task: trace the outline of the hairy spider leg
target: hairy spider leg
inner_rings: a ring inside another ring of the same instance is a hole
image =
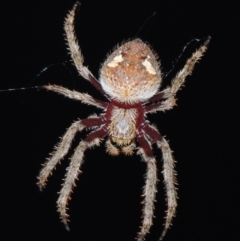
[[[66,39],[68,44],[72,59],[80,75],[86,79],[97,89],[103,94],[105,95],[107,94],[103,91],[102,87],[98,81],[88,69],[88,68],[83,65],[84,59],[79,45],[75,34],[74,25],[74,20],[77,8],[81,5],[77,2],[67,16],[67,17],[64,24],[64,28],[66,35]]]
[[[153,142],[154,143],[156,143],[158,148],[161,149],[163,158],[163,174],[166,191],[167,201],[167,207],[165,224],[164,229],[161,236],[160,236],[159,240],[162,240],[166,233],[168,229],[171,225],[172,219],[175,215],[177,204],[177,190],[176,186],[177,184],[176,177],[176,173],[174,169],[174,164],[175,162],[172,155],[172,152],[166,139],[161,136],[161,135],[155,127],[151,126],[147,123],[143,128],[143,129]]]
[[[193,70],[196,63],[200,60],[204,53],[207,49],[207,46],[210,40],[209,36],[207,39],[199,49],[198,48],[187,61],[184,66],[183,69],[178,72],[177,75],[173,78],[171,86],[153,96],[147,103],[151,104],[152,105],[145,106],[146,113],[150,113],[159,111],[163,111],[167,110],[172,109],[176,102],[175,96],[178,90],[182,87],[187,76],[191,74]],[[153,104],[150,103],[152,103],[158,101],[162,100],[160,99],[167,99],[163,101]]]
[[[85,93],[81,93],[73,90],[70,90],[61,86],[55,85],[46,85],[42,87],[44,88],[51,91],[56,92],[69,98],[80,101],[85,104],[92,105],[99,108],[104,109],[107,107],[108,103],[97,99]]]
[[[38,183],[37,183],[41,191],[45,186],[48,178],[51,174],[53,170],[56,166],[64,157],[67,154],[73,140],[77,132],[90,127],[102,125],[104,121],[103,117],[95,117],[97,118],[92,118],[81,120],[79,120],[73,123],[68,129],[62,138],[58,145],[55,146],[55,150],[43,165],[43,167],[40,172],[38,178]]]
[[[150,143],[149,142],[145,136],[142,130],[139,130],[137,134],[137,141],[139,145],[139,149],[138,154],[140,154],[147,165],[147,171],[145,177],[146,177],[146,181],[145,185],[143,189],[143,195],[144,199],[142,203],[143,203],[143,217],[142,224],[140,228],[140,232],[138,233],[137,240],[140,241],[144,240],[145,237],[149,230],[152,225],[152,223],[154,208],[155,195],[157,191],[156,187],[157,181],[157,174],[156,161],[154,157],[152,152]]]
[[[81,171],[80,170],[81,165],[83,162],[84,153],[87,149],[100,144],[101,139],[107,135],[108,129],[106,125],[103,125],[101,128],[92,132],[82,141],[80,143],[78,146],[75,150],[73,156],[71,157],[71,161],[66,173],[64,181],[63,186],[60,192],[60,195],[57,201],[58,210],[60,214],[60,217],[65,226],[67,230],[69,230],[68,221],[67,207],[67,203],[70,198],[70,195],[74,186],[76,186],[75,181],[77,179],[78,175]]]

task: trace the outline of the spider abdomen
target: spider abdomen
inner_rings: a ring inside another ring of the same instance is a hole
[[[105,92],[115,100],[120,102],[135,103],[144,101],[156,94],[160,86],[161,80],[160,64],[157,59],[158,59],[157,55],[153,53],[149,46],[143,42],[139,39],[135,39],[126,43],[119,47],[108,57],[104,63],[100,72],[100,83]]]

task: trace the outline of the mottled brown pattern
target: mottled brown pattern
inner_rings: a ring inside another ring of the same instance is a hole
[[[107,59],[104,63],[100,72],[101,74],[100,78],[102,83],[111,88],[110,92],[107,88],[103,89],[110,94],[114,93],[114,97],[117,101],[133,103],[138,101],[142,101],[147,99],[152,96],[157,92],[161,82],[161,75],[159,62],[157,61],[157,57],[151,50],[149,46],[144,43],[139,39],[135,39],[124,44],[115,50]],[[116,56],[122,56],[123,60],[113,67],[108,66],[112,62]],[[156,74],[151,74],[148,70],[143,64],[146,59],[154,70]]]

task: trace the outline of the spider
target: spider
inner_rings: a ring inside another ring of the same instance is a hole
[[[146,178],[143,194],[144,198],[143,203],[143,218],[141,227],[137,237],[137,241],[142,241],[148,232],[152,224],[155,196],[156,192],[157,174],[156,161],[152,151],[152,144],[155,144],[162,152],[163,166],[163,175],[166,191],[167,208],[164,228],[160,240],[162,240],[171,224],[172,219],[175,215],[177,204],[176,181],[174,167],[175,162],[172,155],[172,152],[166,139],[160,134],[155,126],[150,124],[146,119],[146,114],[172,109],[176,102],[175,96],[177,92],[183,84],[186,77],[192,73],[194,66],[202,56],[206,50],[210,38],[208,38],[202,46],[189,58],[181,71],[177,73],[172,82],[171,86],[163,90],[159,90],[162,78],[157,55],[151,50],[149,46],[139,39],[135,39],[127,42],[118,47],[107,57],[100,70],[100,80],[98,81],[83,63],[83,57],[75,35],[74,26],[74,21],[76,10],[80,4],[77,2],[67,16],[64,26],[66,38],[72,59],[80,75],[88,81],[110,101],[107,102],[101,101],[87,94],[74,91],[55,85],[48,85],[44,86],[45,89],[56,92],[65,96],[102,109],[103,113],[99,116],[95,115],[73,123],[66,132],[50,157],[43,166],[38,177],[38,184],[41,189],[45,187],[48,178],[53,170],[60,161],[67,154],[76,133],[86,129],[92,130],[87,136],[76,148],[67,171],[57,204],[61,219],[68,231],[69,229],[68,222],[67,205],[71,193],[83,162],[84,153],[87,149],[100,144],[100,142],[106,137],[106,151],[111,155],[116,156],[121,152],[126,155],[132,155],[135,149],[137,149],[137,154],[141,156],[147,167]]]

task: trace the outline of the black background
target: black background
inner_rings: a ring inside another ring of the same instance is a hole
[[[97,77],[100,64],[112,48],[123,41],[138,36],[149,43],[159,55],[164,73],[171,69],[173,60],[178,57],[186,43],[195,38],[203,38],[211,34],[212,39],[207,52],[195,69],[192,76],[188,77],[185,86],[178,94],[178,106],[171,111],[149,115],[149,120],[156,124],[161,133],[167,137],[176,158],[179,186],[179,198],[176,218],[174,218],[172,227],[167,233],[164,241],[239,240],[238,226],[239,222],[239,175],[240,171],[239,158],[239,63],[239,8],[236,1],[179,1],[175,0],[119,1],[90,1],[83,1],[76,19],[76,31],[85,59],[85,63]],[[0,240],[38,240],[127,241],[134,240],[139,229],[141,218],[141,195],[146,165],[141,161],[139,156],[125,157],[127,156],[112,157],[105,153],[104,144],[86,153],[85,162],[82,168],[83,173],[80,177],[69,204],[70,224],[71,231],[67,232],[59,219],[55,204],[69,158],[77,144],[86,133],[78,134],[69,154],[53,174],[44,192],[40,193],[36,184],[36,178],[43,162],[59,139],[74,120],[85,118],[93,113],[101,113],[97,109],[43,90],[35,89],[31,90],[0,92],[0,233]],[[62,85],[68,88],[90,93],[96,97],[102,97],[86,80],[78,76],[77,72],[70,62],[63,35],[63,25],[64,17],[74,4],[73,0],[57,1],[19,1],[13,0],[1,5],[1,47],[0,90],[22,87],[40,86],[48,83]],[[161,173],[162,164],[160,150],[154,149],[158,160],[159,178],[154,224],[145,240],[157,240],[163,228],[165,205],[165,197]],[[164,78],[163,88],[167,86],[176,72],[182,68],[185,61],[199,45],[189,48],[169,77]],[[155,10],[156,15],[137,33],[144,22]],[[55,63],[55,65],[35,79],[36,75],[45,67]],[[59,64],[65,62],[68,69]]]

